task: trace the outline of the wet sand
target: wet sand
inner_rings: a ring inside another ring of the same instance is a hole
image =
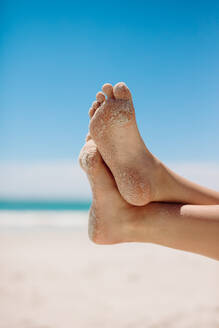
[[[219,327],[219,262],[200,256],[148,244],[128,244],[109,246],[100,246],[92,244],[87,237],[86,222],[76,227],[53,228],[55,227],[19,229],[11,227],[1,227],[0,232],[0,328],[73,328],[99,328],[125,327],[148,328],[171,327],[212,328]],[[58,213],[56,220],[67,222],[69,218],[69,214]]]

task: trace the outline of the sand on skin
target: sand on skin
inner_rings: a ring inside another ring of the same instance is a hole
[[[128,244],[109,246],[102,246],[94,245],[88,240],[86,222],[77,228],[68,227],[54,229],[48,226],[44,229],[18,229],[0,227],[0,328],[56,328],[61,327],[94,328],[123,327],[150,328],[169,327],[214,328],[219,327],[219,262],[204,257],[148,244]],[[69,214],[58,213],[55,218],[66,222],[69,218]],[[43,214],[49,219],[50,214]]]

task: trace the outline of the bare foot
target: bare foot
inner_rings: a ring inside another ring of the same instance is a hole
[[[149,151],[146,147],[139,133],[135,117],[135,113],[132,101],[131,93],[125,83],[121,82],[113,86],[107,83],[102,88],[103,92],[98,92],[96,96],[97,101],[94,102],[89,112],[91,120],[90,123],[90,135],[95,142],[101,155],[113,174],[119,190],[124,199],[131,204],[141,206],[153,201],[158,200],[156,184],[158,173],[159,162]],[[106,100],[104,93],[108,96]]]
[[[88,230],[90,239],[96,243],[101,244],[111,244],[132,241],[131,234],[136,229],[136,225],[139,225],[140,221],[137,218],[136,212],[140,209],[130,205],[122,198],[117,188],[114,178],[102,159],[93,140],[89,140],[82,149],[79,156],[80,165],[87,175],[92,189],[93,199],[89,217],[89,226]]]

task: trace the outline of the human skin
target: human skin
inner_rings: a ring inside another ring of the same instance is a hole
[[[219,260],[219,205],[188,205],[165,203],[152,203],[144,207],[145,213],[140,214],[143,219],[142,224],[148,231],[149,236],[148,241],[155,244],[158,244],[172,248],[183,250],[207,256],[211,258]],[[147,242],[143,232],[141,238],[139,235],[136,241],[141,242]]]
[[[177,203],[153,202],[144,206],[135,206],[127,203],[121,195],[117,187],[114,177],[103,160],[93,140],[89,137],[79,156],[80,165],[87,175],[90,182],[93,195],[93,200],[89,217],[89,236],[92,241],[98,244],[113,244],[125,242],[137,242],[152,243],[199,254],[215,259],[219,260],[219,205],[216,205],[219,200],[215,199],[215,205],[194,205]],[[201,187],[201,195],[204,195],[205,189]],[[187,185],[185,183],[184,192],[187,192]],[[207,188],[207,197],[209,197],[209,192]]]
[[[89,112],[90,118],[90,130],[87,138],[87,142],[80,153],[80,165],[86,172],[90,182],[93,194],[93,200],[90,212],[89,225],[89,236],[97,244],[111,244],[123,242],[149,242],[192,252],[219,259],[219,193],[196,184],[178,175],[167,167],[148,150],[143,141],[138,130],[131,94],[125,83],[121,82],[113,86],[106,83],[102,88],[104,92],[98,92]]]
[[[187,204],[211,205],[215,204],[219,204],[219,192],[214,191],[198,185],[178,175],[167,167],[148,150],[141,137],[136,123],[135,112],[130,91],[124,82],[120,82],[113,87],[110,83],[104,84],[102,88],[103,92],[98,92],[89,112],[90,116],[90,123],[89,138],[93,139],[104,161],[111,171],[114,177],[118,188],[123,198],[130,204],[140,206],[145,205],[151,202],[173,202]]]

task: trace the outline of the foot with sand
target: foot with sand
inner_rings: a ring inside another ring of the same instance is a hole
[[[103,160],[93,140],[89,140],[81,150],[79,158],[82,169],[86,172],[92,189],[93,199],[89,217],[89,236],[92,241],[98,244],[113,244],[125,242],[149,242],[204,255],[215,259],[219,259],[218,235],[219,235],[219,205],[188,205],[165,203],[152,203],[145,206],[134,206],[129,204],[123,199],[118,190],[113,176]]]
[[[99,244],[112,244],[127,241],[129,240],[128,232],[130,224],[132,220],[132,206],[125,201],[121,196],[117,188],[114,178],[104,162],[93,140],[89,140],[82,149],[79,156],[79,161],[82,168],[86,173],[88,177],[92,189],[93,199],[89,217],[89,235],[90,239]]]
[[[113,87],[109,83],[103,86],[103,92],[98,93],[90,111],[90,131],[85,145],[81,151],[79,159],[82,168],[86,172],[92,188],[93,200],[90,212],[89,229],[89,236],[96,244],[112,244],[124,242],[149,242],[204,255],[212,258],[219,259],[218,237],[219,233],[219,193],[201,186],[183,178],[172,171],[152,155],[146,147],[139,133],[135,118],[135,114],[130,91],[124,83],[119,83]]]
[[[119,190],[124,199],[130,203],[136,205],[143,205],[149,202],[156,199],[155,192],[156,192],[155,183],[159,164],[155,157],[147,150],[137,128],[134,109],[131,94],[125,83],[120,82],[113,87],[108,83],[102,87],[103,92],[98,92],[96,96],[96,100],[93,104],[90,110],[90,135],[95,142],[104,160],[109,167],[116,181]],[[104,93],[108,96],[106,100]]]
[[[98,92],[89,112],[90,118],[90,136],[94,141],[104,161],[111,171],[115,179],[119,191],[124,199],[130,204],[140,206],[153,202],[177,202],[193,204],[219,204],[219,197],[218,193],[198,185],[181,177],[169,169],[150,152],[145,145],[141,137],[136,123],[135,112],[130,91],[124,82],[119,82],[113,87],[110,83],[104,84],[102,88],[103,92]]]

